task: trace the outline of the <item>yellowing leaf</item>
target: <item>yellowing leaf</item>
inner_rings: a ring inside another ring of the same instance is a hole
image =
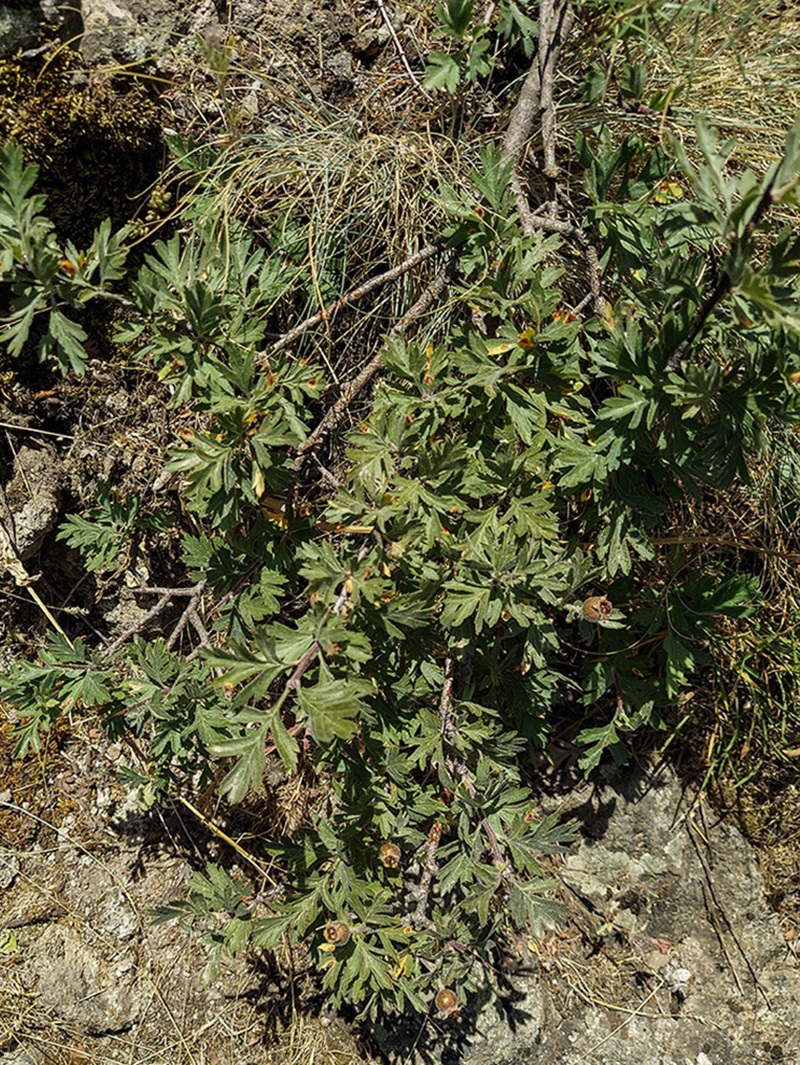
[[[9,929],[0,931],[0,955],[8,955],[18,953],[19,949],[18,943],[14,931]]]
[[[494,356],[505,353],[511,350],[515,345],[511,342],[495,340],[487,342],[486,345],[487,354]]]

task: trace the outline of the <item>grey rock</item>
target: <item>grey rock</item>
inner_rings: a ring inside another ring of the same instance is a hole
[[[61,462],[53,448],[39,444],[27,444],[19,448],[15,459],[13,476],[6,486],[0,501],[0,519],[10,536],[19,558],[24,561],[36,554],[46,536],[55,528],[60,516],[63,474]]]
[[[78,31],[79,21],[76,9],[78,5],[60,0],[18,0],[10,3],[0,3],[0,58],[8,58],[14,56],[17,52],[31,48],[37,44],[40,28],[43,23],[58,28],[63,39],[72,36]]]
[[[114,58],[132,62],[142,62],[148,53],[148,42],[130,11],[113,0],[82,0],[83,33],[80,48],[83,57],[88,63],[93,64]]]
[[[203,28],[217,23],[217,13],[213,0],[196,0],[192,4],[180,0],[82,0],[82,12],[84,27],[80,50],[85,60],[92,65],[115,59],[138,63],[148,59],[162,57],[166,51],[189,40]]]
[[[124,892],[118,889],[112,889],[101,899],[98,909],[99,926],[101,931],[118,940],[125,941],[133,937],[139,928],[139,922]]]
[[[337,51],[329,57],[325,65],[327,70],[330,75],[339,81],[348,82],[353,81],[353,70],[352,57],[350,53],[346,51]]]
[[[536,974],[511,976],[512,992],[500,1003],[496,997],[468,1010],[454,1026],[451,1046],[442,1039],[407,1056],[412,1043],[401,1029],[379,1033],[386,1053],[404,1061],[506,1065],[750,1065],[777,1060],[786,1065],[800,1065],[800,1031],[797,1024],[797,1004],[800,1000],[800,969],[787,950],[775,915],[769,910],[755,854],[738,831],[720,822],[700,804],[690,815],[691,802],[672,773],[664,766],[649,776],[630,770],[608,783],[578,792],[573,812],[582,824],[583,838],[566,858],[562,877],[587,905],[590,936],[607,923],[607,945],[594,954],[575,943],[572,953],[556,940],[553,955]],[[601,973],[613,969],[616,949],[635,959],[624,994],[605,987]]]
[[[0,58],[7,58],[13,56],[18,50],[30,48],[36,43],[41,16],[38,5],[31,8],[21,8],[6,4],[0,4]]]
[[[106,960],[96,949],[70,928],[55,925],[47,927],[36,943],[29,948],[33,956],[31,968],[38,977],[39,1006],[51,1012],[59,1021],[72,1025],[79,1031],[88,1035],[109,1035],[130,1029],[139,1016],[141,999],[135,968],[128,957],[118,956],[112,961]]]
[[[19,860],[10,852],[4,851],[0,851],[0,890],[4,890],[12,886],[19,872]]]

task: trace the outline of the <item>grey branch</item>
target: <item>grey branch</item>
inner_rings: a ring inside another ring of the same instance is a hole
[[[395,267],[365,282],[318,312],[303,321],[281,336],[272,346],[269,352],[260,353],[259,362],[266,362],[270,354],[284,349],[310,328],[324,321],[329,321],[344,307],[355,302],[384,284],[401,277],[419,264],[432,257],[439,248],[435,243],[426,246]]]
[[[382,365],[383,351],[380,351],[344,388],[340,396],[306,440],[298,447],[293,469],[298,470],[302,467],[307,452],[340,423],[349,406],[358,393],[366,386]],[[389,338],[404,334],[411,325],[426,312],[434,301],[444,290],[449,280],[453,268],[454,260],[452,253],[447,255],[442,266],[434,279],[417,301],[392,329],[388,335]]]

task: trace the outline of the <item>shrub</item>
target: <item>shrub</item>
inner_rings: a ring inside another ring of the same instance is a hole
[[[211,866],[195,876],[189,898],[161,909],[159,916],[203,923],[216,912],[224,921],[205,927],[211,978],[223,959],[251,945],[271,949],[285,935],[314,949],[329,994],[375,1017],[381,1011],[455,1012],[521,937],[537,933],[559,915],[543,856],[565,845],[573,830],[537,813],[520,753],[545,746],[557,712],[567,699],[605,719],[580,733],[586,771],[607,751],[622,762],[635,729],[659,727],[700,666],[721,619],[740,620],[753,611],[759,594],[751,576],[686,570],[667,553],[655,563],[654,533],[677,502],[745,479],[766,427],[798,422],[797,282],[800,242],[789,229],[769,230],[775,204],[794,204],[800,159],[798,128],[763,180],[725,169],[734,146],[700,121],[696,164],[676,142],[668,152],[634,135],[615,143],[603,127],[577,139],[587,212],[583,229],[524,217],[507,154],[488,144],[469,191],[442,188],[441,266],[451,272],[451,324],[446,334],[408,339],[397,329],[385,343],[372,403],[346,437],[346,468],[324,499],[307,473],[322,429],[323,369],[266,332],[302,268],[235,223],[220,257],[216,230],[196,223],[156,247],[128,291],[137,313],[124,334],[174,387],[174,401],[197,415],[169,460],[195,522],[183,539],[187,586],[153,592],[187,604],[168,641],[137,638],[102,652],[54,638],[38,664],[21,663],[0,681],[1,696],[19,708],[21,752],[68,706],[95,707],[142,750],[142,764],[127,773],[153,802],[225,770],[218,791],[235,804],[260,787],[268,762],[312,770],[329,795],[299,832],[265,847],[280,872],[280,887],[270,891]],[[578,283],[564,273],[568,241],[602,277],[603,297],[573,299]],[[100,532],[127,520],[107,502],[87,532],[74,519],[66,534],[96,558]],[[214,604],[212,633],[198,613],[203,597]],[[197,635],[190,655],[177,649],[181,632]],[[599,268],[592,265],[587,233],[599,243]],[[47,247],[46,225],[25,234]]]

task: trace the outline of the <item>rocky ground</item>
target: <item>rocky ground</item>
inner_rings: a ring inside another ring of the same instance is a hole
[[[571,920],[543,940],[524,945],[522,961],[503,978],[503,997],[425,1036],[399,1027],[379,1031],[371,1049],[394,1060],[472,1061],[475,1065],[529,1065],[557,1061],[563,1065],[745,1065],[800,1062],[796,1009],[800,994],[800,972],[793,942],[767,904],[756,853],[739,833],[681,787],[671,768],[664,763],[645,770],[629,770],[573,792],[559,807],[581,824],[581,837],[561,869]],[[236,868],[236,855],[209,832],[207,819],[142,811],[113,777],[127,752],[92,733],[77,734],[43,759],[4,767],[7,787],[0,795],[0,880],[4,903],[0,934],[0,1064],[13,1065],[77,1062],[207,1062],[254,1065],[292,1060],[291,998],[308,995],[302,958],[286,958],[282,967],[254,958],[236,963],[209,989],[200,982],[205,959],[197,938],[173,924],[154,925],[151,909],[184,895],[191,872],[210,858]],[[320,1061],[366,1060],[371,1048],[345,1025],[319,1012],[312,996],[302,1042],[313,1040]]]

